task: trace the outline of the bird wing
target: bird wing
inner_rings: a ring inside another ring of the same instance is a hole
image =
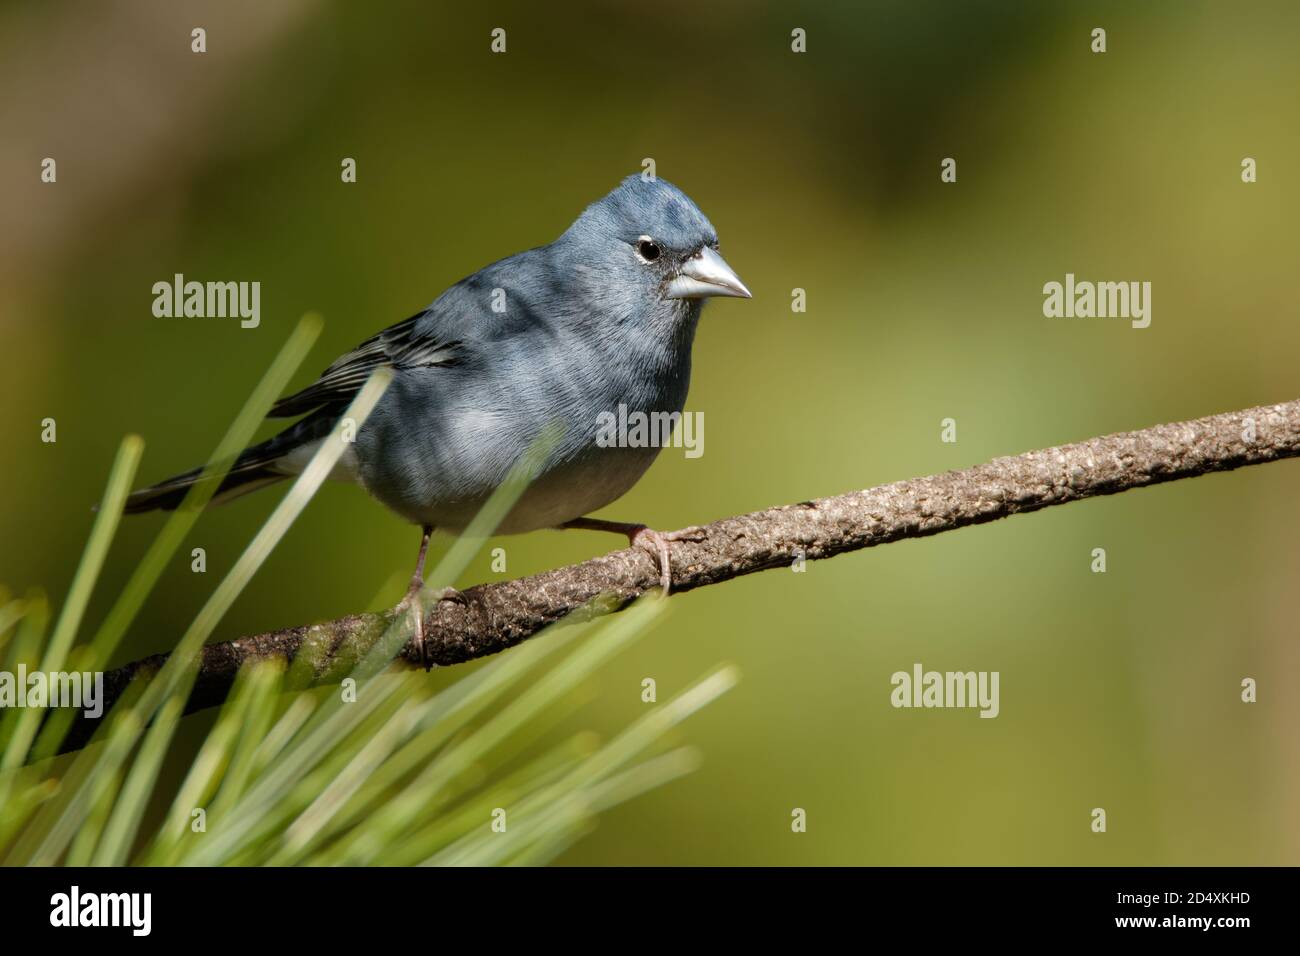
[[[278,400],[267,414],[272,418],[293,417],[323,406],[350,402],[376,368],[386,366],[401,369],[423,367],[448,366],[457,363],[461,342],[431,335],[427,324],[417,329],[418,321],[427,314],[425,310],[372,336],[331,364],[314,383],[302,390]]]

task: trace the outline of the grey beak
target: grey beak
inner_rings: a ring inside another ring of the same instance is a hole
[[[698,299],[717,296],[748,298],[752,297],[748,289],[720,255],[709,247],[704,247],[682,265],[678,273],[669,283],[666,294],[668,298],[689,299]]]

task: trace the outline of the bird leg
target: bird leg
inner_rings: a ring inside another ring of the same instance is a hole
[[[415,570],[406,594],[394,609],[399,614],[414,610],[412,645],[426,670],[432,669],[427,656],[424,634],[424,601],[422,597],[425,584],[423,576],[424,567],[433,527],[429,525],[424,525]],[[434,603],[444,600],[452,600],[463,604],[468,602],[463,594],[456,589],[448,587],[441,589],[434,594]]]
[[[673,541],[697,541],[703,539],[704,533],[701,528],[691,527],[668,533],[656,531],[643,524],[611,521],[589,518],[578,518],[559,525],[560,529],[574,529],[604,531],[622,534],[628,538],[630,545],[645,549],[658,560],[660,571],[660,584],[665,597],[670,593],[671,585],[670,552],[669,543]]]

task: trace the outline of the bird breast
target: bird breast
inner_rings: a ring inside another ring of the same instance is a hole
[[[550,426],[557,437],[537,475],[498,530],[509,535],[553,526],[598,510],[625,494],[651,465],[661,448],[602,436],[602,423],[638,412],[679,412],[683,408],[689,379],[689,354],[674,361],[611,350],[608,343],[586,342],[552,350],[547,361],[521,351],[502,350],[491,367],[400,370],[357,440],[358,481],[383,503],[410,521],[456,531],[465,527],[524,454]]]

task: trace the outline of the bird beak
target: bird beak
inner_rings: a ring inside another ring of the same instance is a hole
[[[751,298],[750,292],[736,274],[717,252],[706,246],[702,248],[682,265],[677,274],[669,283],[666,294],[668,298],[687,299],[699,299],[716,296]]]

